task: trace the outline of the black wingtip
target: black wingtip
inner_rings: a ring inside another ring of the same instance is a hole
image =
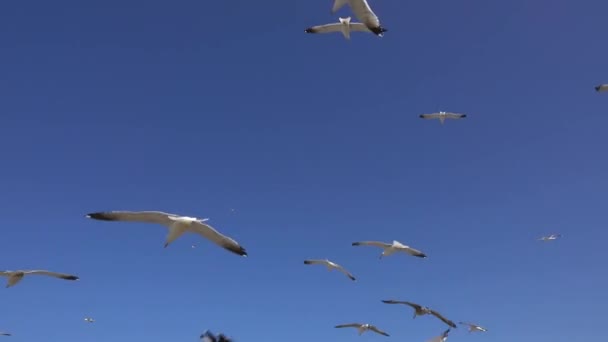
[[[465,118],[468,116],[465,114],[464,114],[460,117]]]
[[[380,37],[382,37],[384,32],[387,32],[388,30],[380,26],[371,28],[368,29],[376,35]]]
[[[77,276],[69,275],[71,276],[67,276],[61,278],[63,279],[68,280],[77,280],[81,279]]]
[[[354,242],[353,241],[352,246],[357,246],[361,243],[357,242]]]
[[[92,213],[86,214],[86,217],[89,218],[97,220],[112,221],[116,220],[114,219],[109,217],[103,212],[96,212]]]
[[[305,28],[305,33],[314,33],[314,30],[311,28],[307,28],[306,30]]]
[[[231,252],[241,256],[243,257],[247,257],[248,255],[247,251],[243,247],[239,246],[237,247],[228,247],[224,248]]]
[[[596,86],[594,87],[596,91],[599,91],[601,88],[601,86]]]
[[[421,258],[427,258],[427,255],[425,254],[417,254],[414,256]]]

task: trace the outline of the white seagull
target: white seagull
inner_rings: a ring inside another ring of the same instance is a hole
[[[430,340],[427,342],[444,342],[447,340],[450,329],[448,329],[441,334],[441,335]]]
[[[476,324],[465,322],[460,322],[458,323],[462,325],[466,325],[470,328],[468,329],[469,333],[474,332],[485,332],[488,330]]]
[[[25,275],[43,275],[50,276],[66,280],[79,280],[79,277],[74,275],[52,272],[45,270],[19,270],[15,271],[0,271],[0,276],[8,276],[8,281],[6,287],[7,288],[15,285],[21,281]]]
[[[325,265],[329,271],[336,269],[343,273],[354,282],[356,279],[353,275],[340,265],[333,262],[327,259],[323,260],[317,259],[307,259],[309,260],[304,260],[304,264],[309,265],[316,264]]]
[[[601,84],[597,86],[596,85],[595,90],[598,92],[608,91],[608,84]]]
[[[406,301],[390,300],[382,300],[383,303],[390,304],[402,304],[410,306],[414,309],[414,313],[413,320],[418,316],[428,315],[432,315],[436,317],[451,327],[457,328],[456,324],[442,315],[438,312],[430,308],[414,303]]]
[[[378,36],[382,37],[384,32],[389,31],[382,27],[378,18],[372,10],[366,0],[334,0],[334,4],[332,8],[331,13],[333,14],[345,5],[349,4],[352,10],[357,18],[361,22],[372,32]]]
[[[89,323],[93,323],[95,321],[94,319],[89,317],[85,317],[84,320],[85,321]]]
[[[427,114],[423,114],[419,115],[420,118],[425,119],[439,119],[440,123],[443,124],[446,119],[460,119],[465,118],[468,116],[466,114],[454,113],[450,112],[440,111],[441,112]]]
[[[334,23],[323,25],[319,25],[307,28],[305,31],[307,33],[322,33],[341,32],[346,39],[350,40],[350,31],[367,32],[372,32],[362,23],[350,23],[351,17],[341,18],[339,18],[339,23]]]
[[[552,234],[548,236],[544,236],[538,239],[538,240],[543,241],[551,241],[556,240],[562,236],[561,234]]]
[[[209,219],[201,219],[156,211],[141,211],[137,212],[129,211],[109,211],[107,212],[100,212],[90,213],[85,216],[88,218],[107,221],[124,221],[154,223],[166,226],[169,230],[164,246],[165,248],[176,239],[186,232],[196,233],[210,240],[216,244],[231,252],[244,257],[248,256],[246,250],[233,239],[222,234],[206,223],[203,223]]]
[[[359,336],[360,335],[361,335],[366,331],[370,330],[379,334],[386,336],[390,336],[389,334],[381,330],[375,326],[370,324],[352,323],[348,324],[346,324],[336,325],[335,328],[341,328],[352,327],[357,328]]]
[[[389,256],[396,252],[405,252],[413,256],[423,258],[427,257],[424,253],[401,243],[399,241],[393,240],[392,244],[382,242],[374,241],[367,241],[353,242],[351,246],[374,246],[382,248],[384,250],[380,256],[380,260],[384,256]]]

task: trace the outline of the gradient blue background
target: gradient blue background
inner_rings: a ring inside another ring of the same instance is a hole
[[[77,274],[82,278],[76,283],[31,276],[10,289],[1,289],[0,329],[14,333],[10,341],[197,341],[201,331],[225,332],[241,341],[390,341],[371,332],[358,337],[354,329],[334,329],[333,325],[357,321],[374,323],[391,334],[390,340],[423,342],[440,334],[446,326],[431,316],[413,319],[410,308],[381,304],[380,299],[410,300],[435,308],[453,320],[473,321],[490,329],[486,334],[468,335],[463,326],[452,332],[449,341],[581,341],[604,336],[606,293],[606,226],[608,94],[594,92],[593,86],[608,81],[606,21],[607,1],[370,0],[387,31],[384,39],[356,32],[348,42],[340,34],[309,36],[302,30],[352,14],[347,6],[330,16],[331,1],[231,1],[26,0],[0,2],[0,214],[2,218],[0,258],[2,269],[38,268]],[[102,210],[160,210],[211,219],[210,223],[243,244],[251,256],[239,258],[194,235],[185,235],[164,250],[165,229],[159,226],[90,221],[84,214]],[[388,241],[395,239],[425,251],[427,260],[398,255],[379,261],[379,248],[350,246],[353,241],[366,239]],[[355,284],[342,275],[302,264],[303,259],[327,257],[345,266],[360,279]],[[468,113],[467,120],[440,122],[419,120],[418,114],[439,110]],[[563,239],[547,245],[535,239],[549,233],[563,233]],[[96,318],[94,325],[83,322],[85,315]]]

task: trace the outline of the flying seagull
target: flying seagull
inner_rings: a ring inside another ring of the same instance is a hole
[[[43,275],[50,276],[66,280],[79,280],[79,277],[74,275],[52,272],[45,270],[19,270],[15,271],[0,271],[0,276],[8,276],[8,281],[6,287],[7,288],[15,285],[21,281],[25,275]]]
[[[420,118],[425,119],[439,119],[440,123],[443,124],[446,119],[460,119],[465,118],[468,116],[465,114],[456,113],[440,111],[439,113],[423,114],[419,115]]]
[[[421,316],[425,315],[430,314],[438,318],[451,327],[456,328],[456,324],[452,321],[446,318],[436,311],[427,307],[414,303],[406,301],[390,300],[382,300],[383,303],[390,304],[402,304],[410,306],[414,309],[414,315],[413,317],[415,320],[416,316]]]
[[[378,36],[382,37],[384,32],[389,31],[382,27],[378,18],[372,10],[366,0],[334,0],[334,4],[330,13],[333,14],[345,5],[349,4],[352,10],[359,21],[363,24],[372,32]]]
[[[309,260],[304,260],[304,264],[309,265],[316,264],[325,265],[329,271],[336,269],[343,273],[354,282],[356,279],[353,275],[340,265],[333,262],[327,259],[323,260],[317,259],[307,259]]]
[[[388,337],[390,335],[376,327],[376,326],[369,324],[353,323],[349,323],[351,324],[346,324],[336,325],[335,328],[341,328],[352,327],[357,328],[359,336],[360,335],[362,335],[365,331],[370,330],[377,333]]]
[[[165,248],[176,239],[186,232],[196,233],[210,240],[216,244],[231,252],[244,257],[248,256],[246,250],[231,238],[221,234],[205,222],[209,219],[201,219],[156,211],[141,211],[137,212],[129,211],[109,211],[107,212],[98,212],[86,214],[86,217],[97,220],[112,221],[124,221],[153,223],[166,226],[169,230],[164,246]]]
[[[485,332],[488,330],[476,324],[465,322],[460,322],[458,323],[462,325],[466,325],[470,328],[468,329],[469,333],[474,332]]]
[[[548,242],[546,241],[551,241],[556,240],[562,236],[561,234],[552,234],[548,236],[544,236],[538,239],[538,240]]]
[[[93,323],[95,321],[94,319],[89,317],[85,317],[84,320],[85,321],[89,323]]]
[[[319,25],[307,28],[305,31],[307,33],[322,33],[341,32],[346,39],[350,40],[350,31],[367,32],[372,32],[362,23],[350,23],[351,17],[341,18],[339,18],[339,23],[334,23],[323,25]]]
[[[445,331],[439,336],[428,341],[429,342],[444,342],[447,340],[450,329],[448,329]]]
[[[598,92],[608,91],[608,84],[601,84],[597,86],[595,86],[595,90]]]
[[[382,242],[374,241],[367,241],[353,242],[351,246],[374,246],[382,248],[384,250],[380,256],[380,260],[384,256],[389,256],[396,252],[405,252],[413,256],[423,258],[427,257],[424,253],[401,243],[399,241],[393,240],[392,244]]]

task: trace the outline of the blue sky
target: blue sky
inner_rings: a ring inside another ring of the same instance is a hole
[[[336,324],[360,321],[373,323],[391,334],[390,340],[425,341],[440,334],[446,326],[430,316],[413,319],[409,308],[381,304],[380,299],[410,300],[435,308],[453,320],[474,321],[490,329],[486,334],[468,335],[462,327],[450,333],[450,341],[569,341],[603,336],[606,277],[606,138],[608,95],[596,93],[592,87],[608,80],[605,22],[608,4],[604,1],[371,0],[371,5],[388,31],[383,39],[356,32],[348,42],[340,35],[306,35],[305,27],[332,22],[351,13],[348,6],[330,16],[331,1],[129,1],[5,1],[0,4],[0,214],[4,217],[0,253],[3,269],[46,269],[80,275],[79,283],[32,277],[0,293],[4,308],[0,328],[13,333],[12,341],[195,341],[202,331],[224,332],[243,341],[382,341],[385,337],[332,328]],[[246,246],[250,258],[241,258],[193,235],[185,235],[164,250],[165,229],[159,226],[85,220],[85,213],[103,210],[160,210],[211,219],[210,223]],[[375,247],[351,247],[352,241],[395,239],[425,251],[427,260],[397,254],[380,261]],[[351,270],[359,280],[354,284],[340,274],[301,264],[304,259],[328,257]],[[440,123],[418,119],[418,114],[439,110],[468,113],[467,120]],[[555,231],[565,236],[555,243],[543,244],[535,239]],[[94,325],[83,322],[85,315],[96,318]]]

